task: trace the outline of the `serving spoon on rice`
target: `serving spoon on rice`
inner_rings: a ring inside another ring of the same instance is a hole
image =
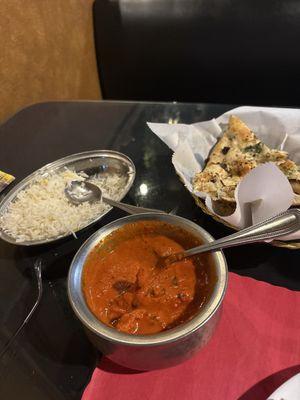
[[[85,202],[89,202],[102,201],[113,207],[118,208],[130,214],[150,213],[166,213],[161,210],[139,207],[127,204],[103,197],[101,189],[98,186],[87,181],[82,181],[74,180],[69,183],[65,188],[65,192],[66,196],[71,203],[78,205]]]

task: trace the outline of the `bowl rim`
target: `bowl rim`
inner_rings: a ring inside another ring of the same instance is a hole
[[[69,155],[56,160],[45,165],[28,175],[13,187],[0,201],[0,217],[5,211],[5,210],[21,191],[25,188],[38,176],[47,173],[51,173],[69,165],[70,163],[91,158],[104,158],[104,157],[117,159],[126,163],[129,169],[129,179],[127,184],[124,188],[120,201],[125,197],[131,188],[135,180],[136,174],[136,169],[132,160],[126,155],[120,152],[112,150],[90,150]],[[0,239],[12,244],[20,246],[33,246],[52,243],[68,237],[72,236],[72,232],[67,232],[64,234],[48,239],[25,241],[18,241],[4,231],[0,225]],[[90,222],[75,232],[74,233],[76,234],[88,228],[103,218],[108,213],[113,209],[110,206],[107,210],[96,217]]]
[[[198,236],[206,242],[214,241],[213,237],[201,227],[189,220],[175,215],[167,214],[144,213],[146,214],[131,215],[116,220],[104,226],[87,239],[79,249],[74,257],[69,270],[67,284],[69,301],[74,312],[77,317],[87,329],[95,334],[100,338],[107,340],[112,343],[130,346],[149,346],[160,345],[173,342],[182,339],[191,334],[203,326],[216,313],[222,302],[227,288],[228,274],[228,270],[226,260],[222,251],[217,251],[212,254],[216,268],[217,276],[217,282],[209,300],[199,313],[189,321],[169,330],[149,335],[131,335],[109,327],[97,319],[87,306],[83,295],[81,281],[84,264],[87,256],[97,243],[115,230],[128,223],[145,220],[156,220],[179,226]]]

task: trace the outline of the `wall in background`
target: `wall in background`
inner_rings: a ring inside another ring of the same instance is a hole
[[[0,0],[0,123],[20,109],[33,103],[50,100],[101,99],[101,94],[98,78],[94,45],[92,15],[92,0]]]

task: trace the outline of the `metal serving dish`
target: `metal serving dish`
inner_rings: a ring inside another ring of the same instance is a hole
[[[0,215],[4,213],[9,204],[15,200],[18,193],[32,183],[37,176],[53,172],[60,172],[65,166],[77,172],[83,171],[90,176],[96,174],[109,174],[110,172],[117,173],[126,177],[126,183],[123,189],[120,193],[119,201],[123,199],[131,187],[134,181],[136,172],[135,167],[131,159],[125,155],[116,151],[106,150],[95,150],[75,154],[62,158],[46,165],[29,175],[13,188],[4,198],[0,203]],[[5,233],[0,227],[0,238],[12,244],[28,246],[54,242],[65,237],[70,236],[70,232],[47,240],[41,240],[17,242],[14,238]],[[89,226],[98,221],[111,210],[111,208],[96,217],[89,223],[80,229],[81,230]]]
[[[71,305],[75,313],[84,326],[87,334],[91,341],[100,351],[114,362],[133,369],[142,370],[149,370],[163,368],[175,365],[191,357],[208,342],[214,331],[220,315],[221,306],[226,289],[228,272],[225,258],[222,252],[218,251],[211,254],[217,280],[210,299],[193,319],[172,329],[153,335],[132,335],[120,332],[103,324],[91,312],[86,304],[82,290],[82,272],[87,256],[97,243],[102,240],[113,231],[129,223],[142,220],[158,220],[180,227],[206,242],[214,241],[212,236],[203,229],[194,223],[178,216],[166,214],[156,214],[148,213],[121,218],[103,227],[93,235],[84,243],[75,256],[71,265],[68,278],[68,294]]]

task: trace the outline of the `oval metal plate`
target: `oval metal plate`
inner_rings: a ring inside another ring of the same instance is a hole
[[[134,181],[136,173],[134,164],[130,158],[123,154],[116,151],[106,150],[96,150],[94,151],[88,151],[71,155],[60,159],[46,165],[32,173],[15,186],[4,198],[0,203],[0,215],[4,213],[9,204],[14,201],[19,192],[32,183],[37,176],[47,173],[57,172],[61,170],[65,167],[71,168],[77,172],[83,171],[89,176],[98,173],[102,174],[117,173],[126,177],[126,183],[117,200],[122,200],[128,192]],[[0,226],[0,238],[10,243],[18,245],[31,246],[53,242],[72,235],[70,232],[47,240],[41,240],[17,242],[14,238],[5,233]],[[108,210],[101,214],[77,231],[75,233],[79,232],[98,221],[112,209],[111,206]]]

